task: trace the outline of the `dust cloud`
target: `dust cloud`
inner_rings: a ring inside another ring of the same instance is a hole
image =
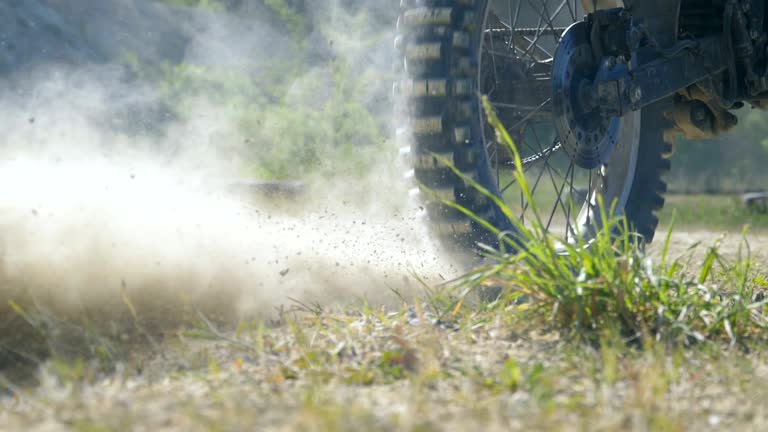
[[[332,178],[308,183],[305,192],[277,203],[260,196],[231,193],[228,183],[242,178],[244,148],[229,106],[196,93],[183,101],[189,114],[182,118],[169,117],[156,102],[161,89],[139,81],[127,81],[117,59],[72,65],[38,62],[6,75],[0,84],[0,296],[4,312],[11,299],[43,312],[43,320],[95,314],[103,319],[138,312],[143,318],[173,321],[184,305],[229,318],[265,314],[293,300],[322,304],[397,301],[392,289],[410,295],[421,288],[413,274],[433,283],[452,276],[453,268],[436,250],[406,193],[408,187],[396,158],[396,149],[378,156],[380,161],[365,179]],[[250,72],[287,53],[271,49],[288,47],[287,36],[270,28],[266,20],[245,22],[230,14],[189,12],[180,32],[188,38],[182,61],[224,66]],[[344,27],[332,26],[334,45],[324,56],[360,52],[355,46],[356,34],[344,35]],[[364,52],[367,68],[391,64],[390,33],[383,31],[380,52]],[[383,124],[390,125],[390,102],[368,103]],[[333,2],[322,2],[325,11],[313,13],[315,17],[346,19],[345,11],[332,9]],[[378,92],[387,92],[391,82],[382,78]],[[152,3],[148,1],[113,0],[114,4]],[[321,64],[311,72],[314,78],[329,66]],[[109,7],[104,6],[105,15],[91,18],[108,20]],[[19,323],[6,317],[0,323]],[[374,92],[363,96],[374,100]]]
[[[259,199],[250,203],[212,185],[186,184],[173,173],[146,165],[128,169],[102,159],[53,162],[19,158],[0,166],[0,227],[3,255],[2,280],[4,286],[22,287],[35,295],[53,297],[57,307],[95,307],[101,302],[120,297],[121,289],[138,290],[138,294],[166,299],[170,292],[192,298],[220,298],[229,294],[242,311],[270,309],[292,297],[309,302],[354,302],[364,297],[381,301],[393,288],[401,290],[412,272],[431,280],[439,273],[440,262],[416,219],[396,209],[361,208],[355,202],[335,203],[307,197],[308,209],[300,203],[288,203],[286,210]]]

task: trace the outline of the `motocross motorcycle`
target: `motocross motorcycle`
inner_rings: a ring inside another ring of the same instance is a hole
[[[737,117],[731,112],[748,104],[759,109],[768,106],[768,39],[764,0],[402,0],[396,42],[403,78],[395,89],[408,102],[406,127],[399,131],[409,145],[400,151],[408,155],[414,178],[422,186],[423,206],[431,226],[444,243],[468,251],[480,243],[495,244],[487,228],[447,202],[454,202],[499,230],[514,233],[515,225],[494,199],[479,191],[478,184],[502,201],[519,221],[526,224],[535,205],[547,230],[568,241],[593,236],[602,226],[599,202],[611,205],[615,216],[625,216],[634,231],[651,242],[659,221],[655,213],[664,206],[667,186],[662,176],[670,170],[674,137],[711,138],[736,126]],[[515,180],[515,165],[508,146],[501,144],[489,123],[482,100],[486,100],[518,148],[531,193],[529,201]]]

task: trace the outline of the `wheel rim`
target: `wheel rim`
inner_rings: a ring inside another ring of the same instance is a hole
[[[617,145],[606,163],[592,170],[581,169],[575,165],[560,143],[554,128],[551,110],[552,100],[551,80],[554,53],[566,28],[584,14],[581,2],[570,0],[490,0],[480,36],[478,82],[480,93],[486,95],[498,117],[513,138],[522,159],[533,201],[526,200],[519,186],[514,182],[509,153],[495,139],[494,131],[485,126],[479,128],[487,164],[486,182],[524,224],[530,225],[533,204],[538,210],[541,220],[547,230],[572,243],[580,236],[589,242],[602,226],[598,204],[600,195],[606,206],[615,206],[615,215],[623,215],[634,177],[639,144],[640,112],[634,112],[612,122],[611,129]],[[481,125],[488,125],[485,113],[480,110]]]

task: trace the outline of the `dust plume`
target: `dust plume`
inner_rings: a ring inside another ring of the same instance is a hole
[[[70,42],[50,62],[44,54],[4,64],[0,89],[0,269],[0,332],[9,335],[20,322],[54,327],[69,319],[105,328],[125,318],[175,325],[189,309],[230,320],[263,315],[293,300],[318,304],[351,303],[365,299],[373,303],[395,300],[392,290],[411,293],[420,288],[412,273],[432,282],[452,276],[452,267],[440,258],[408,199],[395,149],[386,144],[368,153],[376,158],[363,176],[329,176],[335,161],[324,161],[326,174],[307,177],[306,191],[286,203],[235,193],[227,185],[250,175],[267,154],[291,143],[255,141],[242,130],[242,103],[223,98],[220,92],[202,91],[165,80],[141,79],[142,70],[155,66],[166,73],[176,65],[215,69],[240,76],[262,76],[272,63],[290,59],[299,52],[310,63],[279,98],[262,100],[261,104],[293,103],[295,107],[334,97],[330,94],[305,94],[307,84],[330,79],[341,61],[349,66],[349,76],[374,76],[355,97],[383,131],[391,127],[387,67],[391,62],[391,21],[378,2],[305,2],[308,30],[303,43],[292,42],[289,30],[275,28],[261,1],[230,2],[214,10],[174,6],[155,0],[109,0],[90,10],[91,1],[71,1],[66,8],[57,2],[40,0],[24,6],[0,8],[0,12],[32,20],[55,14]],[[81,38],[65,22],[79,15],[90,37]],[[370,14],[377,28],[348,25],[362,14]],[[0,352],[19,350],[14,338],[0,337]],[[379,35],[362,47],[360,32]],[[54,43],[42,35],[37,42],[42,45]],[[332,130],[336,127],[318,123],[310,126]]]

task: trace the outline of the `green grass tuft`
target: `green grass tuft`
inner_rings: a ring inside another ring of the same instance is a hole
[[[754,288],[757,275],[752,262],[745,230],[739,256],[731,261],[721,254],[719,241],[708,248],[700,266],[691,266],[693,250],[672,260],[668,256],[672,228],[667,234],[661,260],[656,260],[646,251],[643,241],[632,233],[625,218],[612,216],[615,212],[601,203],[603,227],[587,245],[582,239],[565,245],[545,230],[534,204],[532,210],[535,216],[526,227],[514,217],[510,218],[518,230],[513,240],[496,231],[501,241],[498,250],[486,247],[487,265],[472,271],[451,287],[455,294],[446,306],[445,315],[452,314],[471,292],[492,286],[504,294],[501,300],[490,304],[492,308],[509,309],[524,321],[551,325],[574,339],[596,340],[607,331],[621,335],[624,339],[642,341],[646,336],[676,344],[725,341],[732,346],[762,336],[768,321],[761,295]],[[517,148],[485,100],[489,120],[496,129],[498,141],[510,147],[515,160],[515,178],[529,202],[533,202]],[[471,183],[482,193],[492,198],[507,215],[512,211],[478,184]]]

